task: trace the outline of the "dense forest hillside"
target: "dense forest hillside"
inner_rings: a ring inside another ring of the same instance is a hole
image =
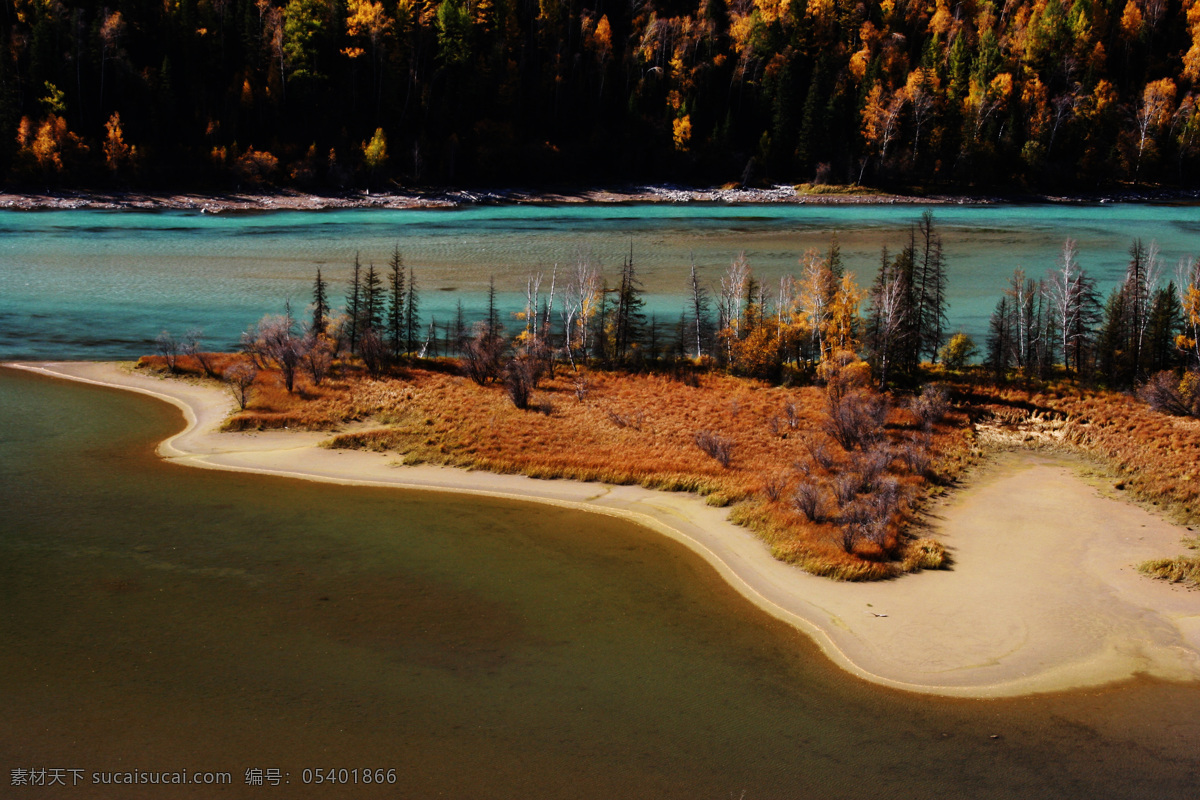
[[[4,0],[5,51],[0,63],[0,173],[17,187],[276,186],[323,189],[401,184],[576,183],[620,180],[754,183],[764,181],[1076,190],[1120,183],[1194,185],[1200,141],[1200,2],[1168,0],[1014,0],[1003,3],[943,0],[630,0],[179,0]]]

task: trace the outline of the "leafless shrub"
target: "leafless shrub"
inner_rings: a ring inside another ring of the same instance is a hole
[[[852,551],[854,543],[861,539],[868,540],[881,548],[886,548],[888,525],[891,515],[883,506],[875,496],[865,496],[857,498],[843,508],[839,516],[841,543],[848,553]]]
[[[310,331],[305,338],[305,351],[304,366],[310,377],[314,386],[319,385],[329,373],[332,367],[335,349],[334,341],[323,335],[315,335]]]
[[[879,478],[886,470],[891,461],[891,454],[884,443],[878,443],[869,450],[864,452],[854,461],[860,476],[861,490],[865,492],[873,490]]]
[[[168,370],[173,373],[177,371],[178,356],[180,351],[180,342],[171,334],[165,330],[158,335],[156,342],[156,347],[158,352],[165,360]]]
[[[239,405],[240,411],[246,409],[252,396],[253,386],[258,374],[258,367],[253,362],[242,362],[227,368],[224,372],[224,378]]]
[[[203,351],[201,345],[202,331],[198,329],[190,329],[185,335],[182,347],[183,353],[195,359],[207,377],[216,379],[217,375],[210,354]]]
[[[792,499],[793,506],[808,519],[816,524],[825,521],[825,515],[823,509],[823,494],[820,486],[811,481],[802,481],[793,492]]]
[[[479,322],[474,325],[473,333],[463,341],[461,348],[463,369],[476,384],[483,385],[498,380],[502,372],[502,361],[506,345],[502,337],[484,322]]]
[[[839,528],[839,544],[846,553],[852,553],[860,532],[859,528],[856,524],[842,523]]]
[[[810,435],[807,435],[802,438],[802,443],[815,463],[827,470],[833,466],[834,462],[834,458],[829,452],[824,442]]]
[[[574,385],[574,391],[576,399],[580,402],[584,402],[591,393],[592,385],[592,381],[587,375],[581,375],[576,378]]]
[[[872,517],[862,524],[859,529],[862,537],[876,545],[885,552],[887,552],[888,527],[886,520],[876,517]]]
[[[268,316],[263,317],[258,324],[242,335],[243,349],[259,366],[275,366],[279,371],[287,391],[293,392],[295,377],[305,355],[303,339],[297,336],[294,331],[294,320],[289,316]]]
[[[358,344],[359,354],[371,378],[379,378],[385,365],[388,354],[388,348],[382,337],[372,328],[368,328],[360,337]]]
[[[868,389],[861,389],[843,393],[828,393],[827,418],[824,425],[825,431],[847,451],[866,446],[880,439],[890,410],[886,397]]]
[[[1182,382],[1172,371],[1161,371],[1152,376],[1138,389],[1138,397],[1155,411],[1175,416],[1193,416],[1200,417],[1200,372],[1194,371],[1186,373]],[[1190,391],[1180,391],[1185,388]]]
[[[911,399],[908,407],[923,430],[928,431],[936,424],[943,419],[950,409],[949,393],[945,387],[939,384],[927,384],[923,389],[920,395]]]
[[[927,476],[931,466],[931,459],[928,444],[918,439],[906,443],[900,448],[899,455],[901,460],[912,474],[920,476]]]
[[[763,488],[764,493],[770,502],[778,502],[786,491],[789,478],[786,473],[777,473],[764,479]]]
[[[858,494],[862,484],[861,475],[854,471],[845,471],[835,476],[831,484],[832,489],[840,507],[844,509],[850,505]]]
[[[724,437],[709,431],[701,430],[694,433],[694,440],[697,446],[708,455],[716,460],[724,467],[728,468],[731,462],[734,448],[734,442]]]
[[[504,383],[506,392],[516,408],[524,410],[529,409],[532,393],[535,385],[537,368],[532,359],[524,356],[519,356],[510,360],[504,371]]]

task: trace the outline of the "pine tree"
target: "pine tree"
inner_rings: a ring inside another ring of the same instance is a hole
[[[360,325],[361,334],[371,331],[377,334],[381,331],[382,327],[384,307],[384,291],[383,284],[378,272],[372,263],[368,268],[363,278],[361,292],[362,296],[361,303],[362,319]]]
[[[1165,288],[1158,290],[1155,294],[1147,327],[1145,346],[1146,369],[1148,374],[1174,368],[1179,362],[1176,340],[1183,327],[1183,313],[1174,281]]]
[[[617,292],[617,302],[615,326],[615,358],[622,362],[628,357],[629,351],[640,343],[646,323],[643,311],[644,301],[641,296],[642,288],[635,271],[632,250],[623,267],[620,283]]]
[[[496,294],[494,280],[494,276],[489,277],[487,317],[486,324],[489,338],[499,337],[501,329],[496,301]]]
[[[1123,289],[1116,289],[1110,295],[1104,310],[1104,321],[1097,338],[1097,366],[1101,375],[1111,387],[1123,387],[1131,384],[1134,376],[1133,358],[1129,348],[1133,338],[1131,334],[1131,315],[1129,311],[1129,294]]]
[[[919,264],[914,265],[916,311],[914,317],[916,343],[914,354],[918,362],[923,354],[934,360],[941,346],[946,322],[946,279],[944,258],[940,234],[935,229],[932,211],[926,210],[922,215],[918,224],[920,235]]]
[[[362,284],[361,265],[358,253],[356,252],[350,286],[346,298],[346,306],[348,333],[351,354],[356,352],[361,333],[360,327],[362,308]]]
[[[1004,378],[1011,364],[1013,330],[1014,324],[1010,296],[1006,293],[999,301],[989,320],[989,331],[987,343],[987,363],[998,381]]]
[[[405,340],[406,281],[402,257],[397,244],[389,263],[389,294],[386,318],[386,326],[388,334],[388,341],[393,357],[398,357],[402,352]]]
[[[320,336],[326,333],[330,309],[328,305],[327,292],[327,282],[323,280],[320,267],[318,267],[313,287],[313,311],[311,329],[314,336]]]
[[[405,326],[406,352],[412,354],[416,352],[416,347],[420,331],[419,306],[415,271],[410,268],[409,273],[405,309]]]

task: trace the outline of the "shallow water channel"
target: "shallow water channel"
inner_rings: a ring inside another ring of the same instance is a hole
[[[694,261],[701,284],[717,295],[721,274],[743,252],[773,303],[780,276],[800,274],[799,260],[810,247],[825,252],[836,233],[845,265],[865,289],[875,277],[884,245],[894,256],[905,244],[923,208],[915,205],[809,206],[804,205],[578,204],[486,206],[449,210],[353,210],[212,215],[186,211],[143,212],[90,210],[0,213],[0,358],[55,359],[132,359],[153,350],[155,337],[164,329],[177,335],[201,327],[211,349],[235,348],[240,333],[266,313],[280,314],[289,298],[297,315],[303,317],[317,268],[330,282],[330,304],[341,307],[353,259],[383,268],[396,247],[416,276],[423,325],[452,323],[461,301],[466,322],[484,316],[489,280],[494,279],[503,318],[524,307],[527,276],[541,272],[544,299],[557,266],[560,309],[565,276],[581,258],[600,267],[610,286],[616,284],[623,259],[632,254],[645,291],[646,313],[657,318],[665,341],[671,338],[690,289],[689,266]],[[1107,294],[1124,276],[1131,241],[1158,242],[1167,280],[1180,259],[1200,255],[1200,215],[1196,206],[1156,204],[936,206],[933,210],[947,258],[947,334],[963,329],[983,345],[989,316],[1017,267],[1036,280],[1054,268],[1066,238],[1078,240],[1079,262]]]
[[[96,786],[92,773],[124,770],[229,772],[231,797],[672,798],[1192,798],[1200,781],[1200,687],[1145,680],[1099,690],[1003,701],[944,700],[881,689],[841,673],[801,634],[769,618],[734,593],[696,555],[624,521],[542,506],[437,494],[344,487],[177,467],[154,456],[154,443],[182,424],[177,410],[150,399],[0,370],[0,481],[5,498],[0,528],[0,760],[5,797],[12,769],[79,769],[84,779],[61,797],[213,797],[213,787]],[[314,769],[395,769],[397,784],[344,786],[304,783]],[[288,786],[246,786],[247,769],[279,769]]]

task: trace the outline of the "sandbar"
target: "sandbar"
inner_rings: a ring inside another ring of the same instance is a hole
[[[1181,540],[1190,530],[1107,494],[1080,476],[1077,464],[1040,453],[1001,453],[931,513],[932,529],[954,556],[953,568],[871,583],[839,583],[774,560],[765,544],[697,496],[626,486],[531,478],[442,467],[397,465],[395,455],[321,448],[324,433],[277,431],[253,433],[219,432],[219,426],[232,409],[232,397],[216,385],[136,373],[119,364],[92,362],[8,364],[49,376],[135,391],[172,403],[184,413],[186,427],[157,446],[161,458],[195,467],[269,474],[326,482],[454,492],[521,499],[627,518],[685,545],[705,559],[729,583],[761,609],[807,633],[836,664],[863,679],[900,690],[946,696],[1005,697],[1099,686],[1143,676],[1182,682],[1200,681],[1200,593],[1141,576],[1135,569],[1140,560],[1185,553]]]

